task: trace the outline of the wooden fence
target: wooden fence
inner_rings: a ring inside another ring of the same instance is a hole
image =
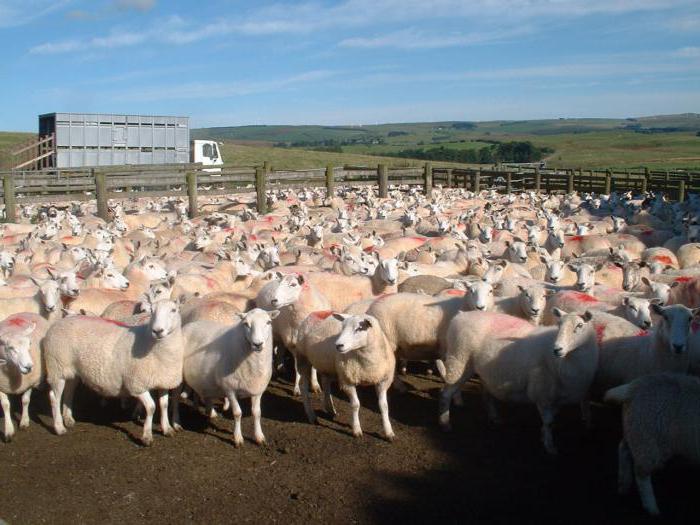
[[[200,164],[108,167],[76,170],[18,171],[1,172],[6,221],[15,221],[17,203],[55,202],[96,199],[99,217],[108,218],[107,199],[156,196],[177,196],[189,198],[191,217],[197,215],[197,198],[199,194],[207,196],[256,191],[258,211],[267,212],[266,190],[324,186],[333,195],[337,185],[355,186],[370,185],[378,186],[380,197],[386,197],[391,185],[419,185],[429,197],[435,184],[444,187],[460,187],[471,190],[493,189],[503,192],[535,190],[550,193],[563,193],[575,191],[606,193],[613,191],[663,191],[671,198],[683,201],[688,192],[700,192],[700,172],[687,171],[623,170],[542,169],[530,166],[513,166],[436,168],[430,162],[419,168],[396,168],[381,164],[376,167],[333,167],[296,171],[274,170],[267,161],[262,167],[223,167],[220,173],[210,172]]]

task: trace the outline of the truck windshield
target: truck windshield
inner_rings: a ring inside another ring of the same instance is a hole
[[[216,159],[219,157],[217,148],[216,144],[206,143],[202,145],[202,152],[203,156],[212,159]]]

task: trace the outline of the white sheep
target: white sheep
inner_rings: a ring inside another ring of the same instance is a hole
[[[449,402],[464,383],[476,374],[480,377],[491,420],[496,418],[493,398],[508,402],[536,404],[542,420],[542,438],[546,452],[556,454],[551,428],[556,413],[562,405],[585,402],[594,378],[598,362],[598,346],[591,313],[569,314],[557,309],[555,314],[561,320],[558,327],[535,327],[515,317],[486,312],[464,312],[457,315],[449,325],[444,358],[446,384],[440,396],[440,425],[449,430]]]
[[[164,435],[171,436],[174,432],[167,415],[168,401],[167,390],[176,388],[182,381],[183,342],[179,309],[179,304],[169,300],[161,300],[150,306],[151,316],[147,324],[132,326],[101,318],[81,315],[67,317],[51,325],[44,342],[47,381],[50,387],[50,397],[54,429],[57,435],[66,434],[66,427],[73,427],[72,404],[74,391],[78,380],[100,395],[107,397],[133,396],[143,404],[146,414],[141,441],[146,445],[152,444],[152,422],[155,406],[149,390],[159,390],[159,405],[161,412],[161,429]]]
[[[666,373],[648,375],[608,391],[605,396],[606,401],[622,404],[622,422],[624,435],[618,447],[618,491],[623,495],[631,491],[633,475],[644,508],[650,515],[660,515],[653,488],[651,475],[662,468],[671,459],[678,456],[696,464],[700,464],[700,449],[698,445],[700,437],[700,379],[688,375]]]
[[[278,310],[268,311],[257,308],[243,314],[239,314],[237,323],[233,326],[213,321],[195,321],[185,326],[182,332],[186,347],[183,366],[183,381],[193,389],[203,401],[224,397],[231,403],[234,417],[234,445],[239,448],[243,443],[241,428],[242,413],[238,399],[250,397],[251,401],[255,441],[258,445],[264,444],[265,438],[261,428],[261,417],[260,400],[272,377],[272,355],[273,351],[272,322],[279,314]],[[174,396],[174,424],[179,425],[177,405],[179,396]]]
[[[48,322],[39,315],[30,313],[21,313],[10,316],[0,323],[0,402],[4,415],[4,430],[3,439],[7,442],[11,440],[15,432],[11,414],[11,408],[8,394],[21,394],[22,411],[19,425],[20,429],[27,428],[30,422],[28,413],[32,389],[40,385],[44,375],[44,367],[41,352],[41,342],[48,328]]]
[[[375,385],[385,436],[390,442],[395,436],[390,422],[387,398],[387,391],[393,381],[396,362],[394,354],[377,320],[369,315],[349,315],[320,312],[309,316],[302,328],[298,351],[299,366],[302,377],[302,393],[305,409],[310,422],[315,423],[316,417],[309,398],[309,383],[311,366],[317,369],[321,375],[323,383],[325,410],[335,416],[330,390],[331,379],[336,377],[341,388],[350,398],[352,409],[352,431],[354,436],[360,437],[362,433],[359,417],[360,402],[355,387],[363,385]]]

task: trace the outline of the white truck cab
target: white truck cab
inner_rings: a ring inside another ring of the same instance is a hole
[[[224,164],[220,150],[219,145],[216,141],[204,140],[193,140],[191,146],[191,162],[196,163],[200,163],[204,166],[221,166]],[[213,173],[221,173],[221,167],[216,168],[206,169],[202,171]]]

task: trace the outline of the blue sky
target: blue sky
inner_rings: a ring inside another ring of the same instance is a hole
[[[620,117],[700,111],[700,0],[401,0],[281,1],[207,0],[0,0],[0,41],[5,57],[0,67],[0,129],[34,131],[39,113],[58,111],[188,115],[194,127],[253,124],[362,124],[441,120],[479,120],[571,117]]]

